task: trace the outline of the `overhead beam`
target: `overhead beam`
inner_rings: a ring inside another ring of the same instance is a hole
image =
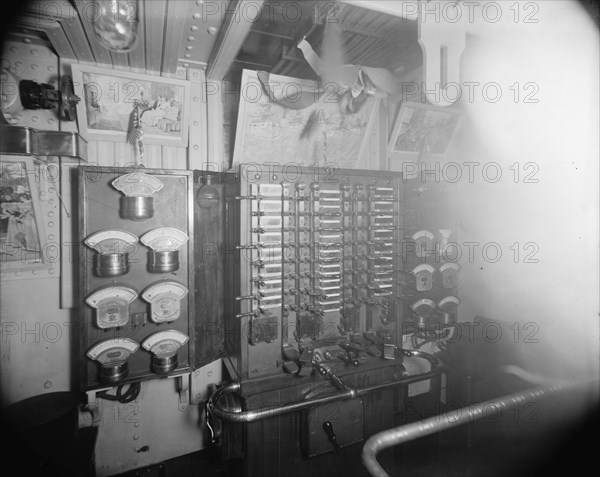
[[[250,2],[245,2],[242,0],[231,0],[230,4],[226,6],[225,19],[224,23],[208,63],[207,74],[207,80],[212,81],[222,81],[233,63],[256,18],[260,16],[261,11],[264,0],[257,0]]]

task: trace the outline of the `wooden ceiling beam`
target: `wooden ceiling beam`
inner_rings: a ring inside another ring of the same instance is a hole
[[[230,68],[233,64],[239,51],[251,28],[254,20],[259,16],[264,0],[256,0],[252,2],[245,2],[242,0],[233,0],[226,6],[227,10],[224,23],[208,63],[207,74],[207,80],[212,81],[222,81]],[[251,8],[246,7],[243,5],[252,3]]]

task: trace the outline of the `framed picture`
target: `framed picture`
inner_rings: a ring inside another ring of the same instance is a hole
[[[267,73],[243,69],[233,157],[234,164],[256,164],[291,165],[303,167],[321,167],[333,170],[341,168],[373,168],[370,150],[370,139],[381,104],[379,97],[367,96],[359,107],[350,112],[347,103],[348,97],[325,89],[322,95],[317,81],[270,74],[265,78],[260,78]],[[290,96],[287,101],[283,99],[286,94]],[[271,87],[270,91],[265,91],[265,87]]]
[[[32,275],[43,276],[37,272],[55,270],[58,253],[56,243],[49,248],[47,240],[44,213],[40,199],[40,189],[39,185],[41,181],[40,164],[34,162],[31,157],[23,156],[4,156],[0,157],[0,270],[3,278],[36,278]]]
[[[416,160],[424,153],[434,156],[443,156],[447,150],[456,131],[461,118],[460,112],[451,108],[435,106],[423,103],[409,102],[403,102],[395,121],[388,145],[388,157],[392,160]]]
[[[186,81],[156,76],[132,73],[93,67],[85,65],[73,64],[72,69],[75,92],[81,99],[77,106],[77,119],[80,133],[86,140],[112,140],[125,142],[133,118],[132,111],[139,106],[139,121],[144,134],[143,141],[150,144],[175,145],[187,145],[189,116],[190,92],[190,84]]]

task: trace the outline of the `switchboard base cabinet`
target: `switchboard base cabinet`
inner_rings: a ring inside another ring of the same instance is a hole
[[[277,476],[370,477],[360,460],[364,441],[376,433],[421,418],[412,410],[428,407],[439,410],[440,376],[429,380],[429,392],[415,398],[409,398],[409,385],[402,385],[369,393],[356,398],[325,403],[301,410],[246,423],[222,422],[220,445],[220,456],[226,476]],[[276,408],[283,405],[297,403],[303,400],[329,396],[338,392],[329,382],[318,376],[302,378],[290,374],[279,377],[244,381],[241,385],[239,406],[241,410],[248,411]],[[351,365],[338,371],[340,377],[348,386],[359,389],[393,380],[407,373],[403,365],[393,361],[383,363],[378,359],[373,359],[357,368]],[[404,450],[400,448],[380,454],[379,459],[386,469],[393,471],[402,469]]]

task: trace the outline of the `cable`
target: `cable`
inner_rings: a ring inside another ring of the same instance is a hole
[[[135,382],[130,384],[129,383],[129,387],[125,393],[121,392],[123,391],[124,384],[118,386],[116,391],[116,395],[109,394],[108,391],[102,391],[97,393],[96,397],[112,401],[116,401],[120,403],[129,403],[134,401],[139,396],[141,389],[141,382]]]

